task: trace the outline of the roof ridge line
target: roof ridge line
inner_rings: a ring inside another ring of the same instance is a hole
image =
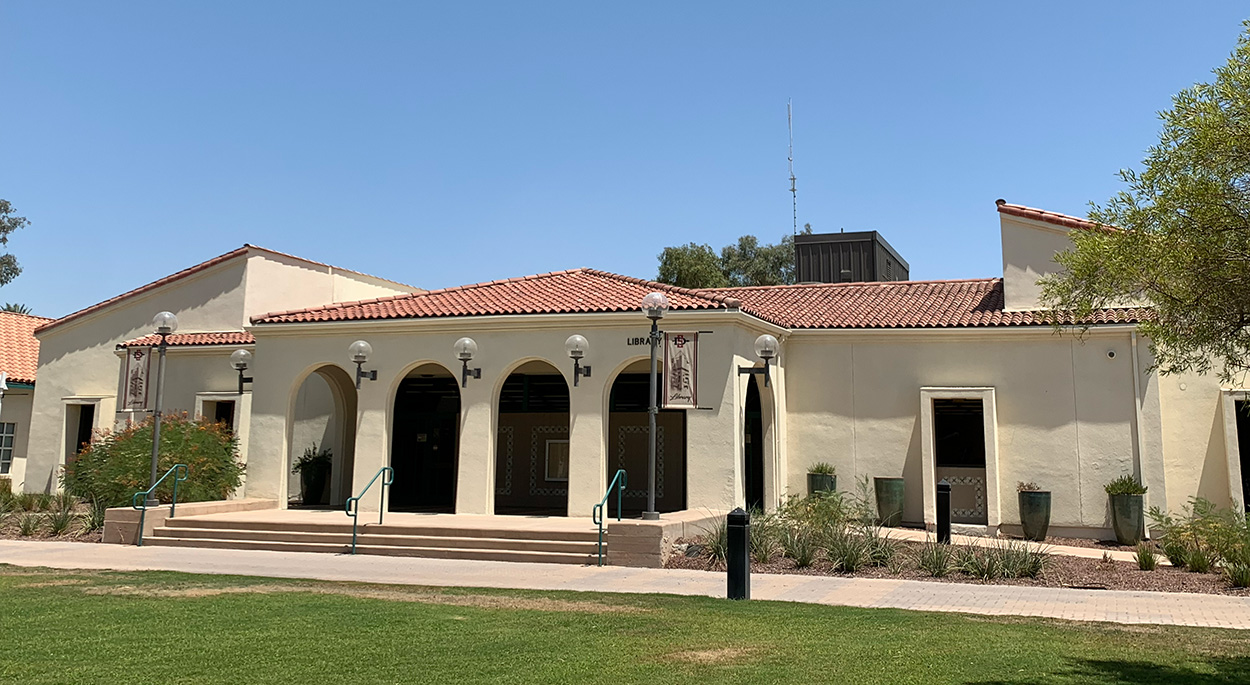
[[[643,284],[657,286],[668,291],[709,300],[728,306],[738,306],[730,303],[737,303],[736,298],[713,294],[709,294],[706,289],[692,289],[650,280],[627,276],[597,269],[585,268],[584,271],[598,275],[636,284]]]
[[[698,292],[733,290],[757,290],[799,288],[843,287],[857,287],[895,285],[912,285],[958,283],[990,283],[1002,280],[1002,277],[982,277],[980,278],[941,279],[894,281],[862,281],[831,283],[806,283],[751,286],[732,286],[702,289]]]

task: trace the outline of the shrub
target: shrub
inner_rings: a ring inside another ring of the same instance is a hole
[[[1041,489],[1039,485],[1034,482],[1028,482],[1018,481],[1017,486],[1017,490],[1020,492],[1025,492],[1040,491]]]
[[[1250,564],[1237,562],[1228,565],[1224,567],[1224,573],[1226,578],[1234,587],[1243,588],[1250,587]]]
[[[77,500],[71,495],[63,491],[61,491],[51,498],[50,511],[58,512],[65,511],[72,511],[77,504]]]
[[[1192,546],[1187,549],[1185,556],[1186,566],[1189,571],[1197,573],[1206,573],[1211,570],[1215,562],[1214,556],[1211,551],[1201,546]]]
[[[869,565],[881,567],[890,566],[897,555],[899,548],[899,543],[891,539],[888,529],[881,526],[865,526],[860,533],[866,539]]]
[[[916,554],[916,561],[919,568],[933,577],[943,578],[950,573],[954,564],[954,551],[949,544],[939,543],[930,537],[921,545]]]
[[[83,533],[89,533],[100,529],[104,526],[107,507],[103,501],[98,499],[93,499],[89,504],[89,508],[83,516]]]
[[[52,536],[60,536],[68,532],[71,525],[75,519],[73,512],[69,509],[60,509],[55,511],[47,516],[49,531]]]
[[[804,568],[810,566],[815,560],[818,548],[816,536],[812,530],[802,527],[793,527],[786,530],[782,542],[784,555],[794,561],[797,568]]]
[[[1002,576],[1009,578],[1036,578],[1041,574],[1048,562],[1049,557],[1044,548],[1031,546],[1027,542],[1016,540],[1005,540],[988,549],[998,557],[998,565]]]
[[[10,477],[5,476],[0,478],[0,503],[6,500],[8,496],[12,495],[12,483]]]
[[[836,470],[834,466],[826,462],[815,462],[809,469],[807,473],[823,475],[836,475]]]
[[[1157,565],[1157,556],[1152,545],[1144,542],[1139,542],[1136,548],[1135,559],[1140,570],[1145,571],[1153,571]]]
[[[751,512],[751,520],[749,532],[750,555],[753,560],[760,563],[768,563],[779,547],[778,537],[779,533],[777,521],[770,515],[765,514],[754,507]]]
[[[14,499],[14,510],[19,511],[30,512],[37,511],[39,506],[39,497],[33,493],[26,493],[24,492],[17,495]]]
[[[19,516],[18,523],[19,533],[21,536],[28,537],[36,534],[39,530],[42,517],[35,513],[29,511]]]
[[[225,426],[205,419],[191,420],[184,414],[163,416],[158,471],[161,475],[177,463],[187,464],[188,479],[179,485],[179,500],[188,502],[224,499],[240,485],[244,467],[237,459],[237,444],[234,436]],[[82,499],[98,499],[108,506],[128,506],[134,494],[149,486],[152,443],[152,417],[140,423],[129,423],[119,431],[102,433],[66,466],[61,478],[63,487],[71,494]],[[156,497],[162,504],[172,501],[173,480],[170,476],[157,490]]]
[[[1243,513],[1229,509],[1222,509],[1205,498],[1191,498],[1178,516],[1172,516],[1155,507],[1149,511],[1153,530],[1164,553],[1175,567],[1202,573],[1208,572],[1218,565],[1228,566],[1239,564],[1250,565],[1250,527]]]
[[[34,495],[34,507],[31,511],[47,512],[52,510],[53,504],[53,500],[52,496],[46,493],[38,493]]]
[[[1136,495],[1145,494],[1148,488],[1142,485],[1136,478],[1130,475],[1124,475],[1110,482],[1105,485],[1105,491],[1110,495],[1131,494]]]
[[[726,517],[719,517],[711,526],[703,529],[704,536],[704,544],[707,551],[713,560],[724,561],[727,555],[727,521]]]
[[[976,578],[987,581],[996,579],[1002,575],[1001,557],[994,548],[969,545],[960,549],[958,564],[961,571]]]
[[[826,546],[826,555],[835,568],[847,573],[853,573],[865,566],[870,564],[872,560],[871,556],[873,544],[867,536],[844,530],[830,537]]]
[[[1186,563],[1187,546],[1181,540],[1164,540],[1159,542],[1161,549],[1171,565],[1176,568],[1184,568]]]
[[[318,469],[328,469],[332,464],[332,449],[325,447],[318,449],[318,444],[314,441],[310,447],[305,449],[302,455],[294,461],[292,469],[292,474],[299,474],[307,469],[314,472]]]

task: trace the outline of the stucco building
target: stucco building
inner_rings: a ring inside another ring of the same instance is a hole
[[[1236,407],[1245,394],[1210,377],[1161,377],[1151,371],[1150,347],[1134,331],[1141,309],[1101,310],[1084,336],[1056,333],[1038,303],[1037,279],[1055,269],[1054,252],[1068,247],[1070,231],[1103,230],[1077,218],[1000,202],[1003,272],[1001,278],[804,285],[691,291],[586,268],[426,292],[249,246],[45,326],[36,333],[42,343],[25,485],[29,491],[54,487],[56,468],[72,455],[86,406],[96,428],[149,410],[143,398],[128,398],[128,381],[154,341],[149,321],[162,308],[177,313],[182,325],[170,341],[166,406],[231,420],[243,443],[248,470],[242,494],[287,504],[298,492],[291,463],[314,443],[333,452],[330,504],[339,505],[386,465],[395,469],[387,507],[398,510],[587,517],[618,468],[630,474],[624,510],[641,511],[647,492],[648,321],[638,309],[645,293],[663,291],[671,304],[660,328],[697,337],[696,408],[663,410],[658,416],[656,509],[720,511],[753,502],[771,508],[788,495],[805,493],[805,472],[817,460],[835,464],[844,491],[862,477],[906,478],[905,522],[933,522],[935,482],[942,477],[956,484],[957,520],[992,530],[1017,526],[1015,483],[1029,480],[1054,493],[1051,529],[1056,534],[1103,535],[1109,523],[1104,483],[1130,473],[1148,485],[1148,504],[1175,509],[1197,494],[1227,505],[1244,499]],[[240,394],[227,356],[239,347],[253,351],[252,383]],[[766,332],[781,341],[767,377],[740,371],[765,364],[754,352],[755,339]],[[576,376],[564,342],[576,333],[589,345],[579,363],[594,373]],[[465,336],[477,342],[472,360],[462,364],[452,345]],[[359,367],[348,358],[348,347],[362,339],[373,351]]]
[[[9,312],[0,312],[0,478],[8,478],[11,486],[23,483],[25,459],[29,447],[30,425],[38,363],[39,342],[34,336],[34,330],[52,320],[46,318]]]

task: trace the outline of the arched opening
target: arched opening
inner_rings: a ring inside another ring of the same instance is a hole
[[[496,455],[495,514],[567,516],[568,501],[570,401],[569,388],[562,374],[547,362],[534,361],[523,364],[507,377],[500,392],[498,411],[498,437]]]
[[[457,379],[446,369],[436,364],[426,364],[411,370],[399,384],[394,403],[390,465],[394,471],[394,481],[389,490],[389,510],[397,511],[454,512],[458,456],[461,401]]]
[[[649,445],[648,421],[650,376],[648,360],[640,360],[626,367],[613,381],[609,396],[607,463],[608,483],[618,469],[626,470],[628,483],[622,502],[624,515],[637,515],[646,509],[648,493]],[[656,510],[660,512],[680,511],[686,509],[686,412],[682,410],[661,410],[656,416]],[[612,515],[616,515],[615,498],[609,498],[609,510]]]
[[[745,501],[748,509],[764,510],[765,485],[764,463],[765,459],[763,417],[760,391],[755,377],[751,375],[748,379],[744,416],[744,453],[743,476],[745,487]]]
[[[324,365],[309,373],[296,392],[292,411],[290,447],[287,463],[287,492],[288,506],[313,508],[322,507],[340,507],[352,493],[357,405],[357,396],[354,384],[346,372],[335,365]],[[328,470],[324,465],[329,455]]]

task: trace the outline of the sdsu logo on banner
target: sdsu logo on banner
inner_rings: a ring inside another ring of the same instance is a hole
[[[697,362],[698,332],[665,332],[664,337],[664,370],[662,394],[664,408],[673,409],[697,409]]]
[[[124,408],[130,410],[143,410],[147,409],[148,391],[148,382],[151,348],[133,348],[127,351],[126,361],[125,392]]]

